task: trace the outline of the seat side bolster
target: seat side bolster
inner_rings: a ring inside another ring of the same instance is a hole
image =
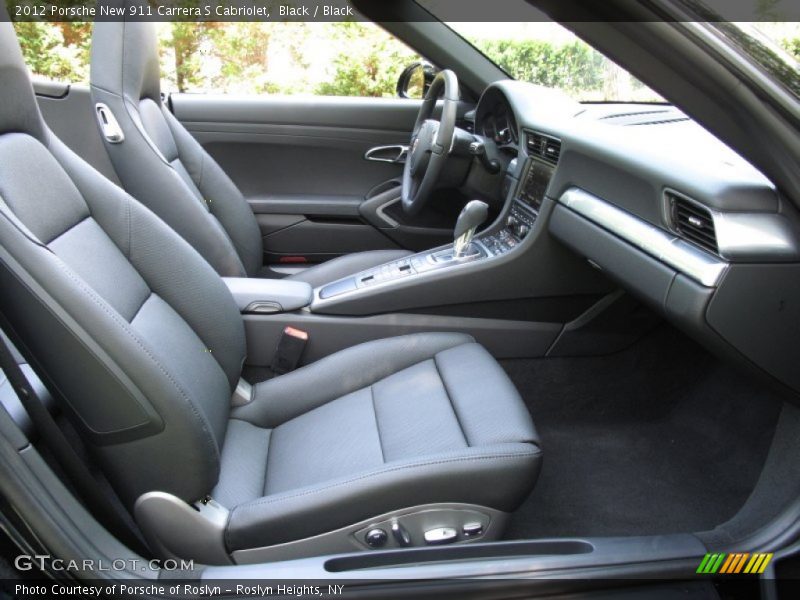
[[[245,272],[249,277],[257,276],[262,269],[264,260],[262,234],[251,207],[233,181],[192,135],[184,127],[170,111],[162,104],[161,109],[165,121],[171,132],[180,160],[198,190],[208,204],[210,211],[219,222],[228,235],[237,252]]]
[[[235,410],[231,416],[264,428],[272,428],[322,405],[329,401],[368,386],[398,371],[430,358],[444,350],[475,341],[469,335],[457,333],[426,333],[401,336],[372,341],[357,345],[339,352],[292,372],[256,385],[254,389],[254,400],[248,404]]]
[[[265,497],[235,507],[231,513],[226,534],[226,543],[229,551],[272,545],[316,535],[391,511],[420,504],[454,502],[469,503],[508,512],[513,511],[530,491],[538,475],[541,462],[541,452],[538,446],[528,443],[516,443],[477,448],[388,464],[384,467],[319,485]]]
[[[529,442],[539,445],[539,439],[530,414],[510,378],[484,347],[477,343],[459,345],[439,353],[433,358],[469,446],[483,446],[511,442]]]

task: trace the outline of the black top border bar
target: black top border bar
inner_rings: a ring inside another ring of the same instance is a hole
[[[118,21],[122,20],[163,22],[178,21],[196,22],[213,21],[318,22],[365,21],[391,22],[414,21],[477,22],[534,22],[551,20],[545,13],[552,13],[553,0],[292,0],[99,0],[6,0],[7,16],[0,9],[0,20],[57,22]],[[614,21],[767,21],[800,21],[800,4],[793,0],[659,0],[619,0],[615,3],[623,10],[614,10]],[[556,12],[558,21],[606,21],[610,15],[604,10],[592,10],[605,0],[559,0]],[[656,10],[643,19],[635,6],[649,5],[654,8],[671,6],[677,10]],[[355,7],[360,5],[369,16],[368,20]],[[627,3],[632,10],[624,10]],[[654,19],[653,14],[663,15]]]

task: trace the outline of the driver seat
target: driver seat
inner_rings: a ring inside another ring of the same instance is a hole
[[[122,186],[133,196],[148,207],[194,247],[222,277],[280,277],[277,273],[264,266],[262,236],[254,214],[239,189],[222,169],[164,105],[161,93],[156,30],[153,23],[123,22],[98,22],[94,25],[91,53],[91,91],[93,104],[103,103],[117,122],[124,137],[119,141],[110,141],[103,133],[102,138]],[[380,250],[349,254],[306,269],[286,278],[306,282],[316,287],[361,271],[412,254],[405,250]]]

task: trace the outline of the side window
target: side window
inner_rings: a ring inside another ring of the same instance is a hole
[[[390,34],[373,23],[349,22],[323,23],[288,22],[284,23],[252,22],[232,22],[228,23],[162,23],[158,25],[161,51],[162,75],[165,80],[164,90],[193,93],[315,95],[378,97],[395,97],[398,78],[407,65],[423,59]]]
[[[422,61],[421,57],[387,32],[373,23],[351,22],[316,23],[296,22],[164,22],[156,24],[159,39],[163,91],[168,92],[238,94],[331,95],[338,96],[395,97],[398,77],[409,64]],[[91,23],[18,22],[14,24],[27,64],[35,76],[59,81],[88,84]]]

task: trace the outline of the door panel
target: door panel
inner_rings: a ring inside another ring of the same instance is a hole
[[[306,97],[258,97],[246,98],[224,95],[175,94],[169,99],[174,114],[231,177],[251,204],[262,229],[268,260],[279,262],[282,257],[303,257],[312,263],[350,252],[399,247],[389,237],[362,219],[359,208],[372,191],[402,174],[402,164],[365,159],[365,153],[377,146],[407,144],[420,105],[419,101],[403,99]]]

